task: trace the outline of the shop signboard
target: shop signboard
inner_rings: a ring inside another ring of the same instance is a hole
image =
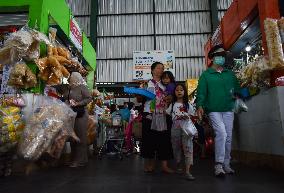
[[[78,50],[81,52],[82,50],[82,32],[78,24],[75,20],[73,16],[71,16],[70,23],[70,39]]]
[[[164,64],[164,70],[167,71],[171,71],[175,76],[175,70],[174,68],[175,64],[175,60],[174,51],[170,50],[162,51],[156,50],[154,51],[134,51],[133,54],[133,80],[147,80],[151,79],[152,75],[151,74],[151,65],[155,62],[160,62]]]

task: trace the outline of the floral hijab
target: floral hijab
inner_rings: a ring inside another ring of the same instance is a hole
[[[151,102],[150,107],[151,112],[160,113],[164,113],[164,112],[166,108],[166,103],[164,99],[166,95],[165,96],[165,91],[161,88],[159,86],[158,82],[154,80],[151,80],[155,87],[155,92],[156,98]]]

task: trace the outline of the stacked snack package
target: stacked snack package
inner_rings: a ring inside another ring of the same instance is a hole
[[[282,17],[279,21],[278,19],[278,23],[281,37],[282,41],[282,47],[284,43],[284,17]]]
[[[7,64],[13,64],[23,59],[30,61],[39,58],[40,52],[40,42],[43,42],[47,44],[51,44],[50,43],[47,37],[43,34],[35,30],[33,30],[25,26],[20,30],[11,34],[11,36],[5,42],[4,47],[0,49],[0,63],[4,65]]]
[[[71,58],[71,54],[68,49],[56,42],[56,34],[57,30],[53,28],[49,28],[49,38],[52,43],[47,46],[47,57],[36,59],[35,62],[40,70],[39,77],[49,85],[56,85],[61,84],[61,81],[63,77],[67,78],[71,75],[70,74],[69,72],[78,71],[82,76],[86,76],[87,72],[85,68],[78,62],[78,60]]]
[[[38,107],[35,108],[31,117],[27,120],[26,129],[24,130],[22,139],[19,144],[19,155],[28,160],[36,160],[44,153],[49,153],[50,156],[57,158],[59,157],[67,139],[73,137],[76,141],[78,139],[73,130],[76,113],[72,111],[72,109],[64,103],[54,98],[43,96],[38,96],[41,101]]]
[[[24,105],[17,100],[12,97],[8,99],[3,99],[3,103],[0,107],[0,176],[7,176],[11,174],[12,158],[15,152],[17,144],[20,138],[22,132],[24,128],[24,122],[22,121],[21,108],[16,106],[18,105],[20,106]]]
[[[38,84],[37,83],[36,75],[32,73],[32,72],[29,68],[24,62],[20,62],[15,65],[11,71],[9,78],[8,85],[18,88],[22,88],[26,89],[29,88],[34,87]]]
[[[256,60],[252,62],[240,69],[240,70],[237,74],[238,79],[240,80],[242,85],[240,86],[260,86],[264,85],[268,86],[269,82],[269,70],[273,69],[272,68],[269,63],[267,59],[263,56],[261,56],[256,59]]]
[[[60,47],[48,46],[48,56],[46,57],[35,60],[36,63],[39,68],[40,71],[39,76],[42,80],[46,81],[48,85],[56,85],[60,84],[63,77],[68,78],[70,75],[69,70],[70,72],[74,71],[78,71],[82,76],[86,76],[87,72],[83,66],[75,59],[71,59],[70,57],[70,53],[66,48]]]
[[[283,52],[283,48],[281,43],[281,39],[277,21],[278,20],[266,18],[268,19],[265,19],[264,24],[265,31],[267,44],[268,50],[269,55],[270,65],[272,68],[283,67],[284,65]]]

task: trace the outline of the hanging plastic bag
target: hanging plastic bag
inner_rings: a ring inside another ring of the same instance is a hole
[[[187,120],[182,120],[180,124],[181,127],[184,133],[188,136],[193,136],[197,135],[198,132],[195,126],[191,120],[189,119]]]
[[[159,131],[163,131],[167,130],[167,128],[166,115],[162,113],[154,113],[152,114],[152,118],[151,129],[154,130]]]
[[[8,85],[18,88],[23,88],[27,89],[28,88],[35,87],[37,83],[36,75],[32,73],[32,72],[28,66],[23,62],[18,62],[12,69],[9,78]]]
[[[22,139],[19,144],[19,150],[18,148],[19,155],[28,160],[36,160],[45,152],[49,153],[52,157],[59,158],[62,151],[65,143],[68,138],[71,137],[75,139],[78,139],[73,130],[74,126],[75,119],[76,113],[72,111],[72,109],[64,103],[59,100],[50,97],[42,96],[34,96],[33,103],[32,113],[27,120],[26,130],[24,130]],[[27,105],[26,108],[29,108],[29,104],[30,103],[26,102]]]
[[[275,80],[275,85],[278,86],[284,86],[284,76],[282,76],[278,78]]]
[[[242,112],[246,112],[248,111],[248,107],[247,106],[244,102],[243,100],[238,98],[238,99],[235,100],[235,105],[233,111],[234,112],[237,114]]]
[[[283,52],[283,48],[281,43],[281,39],[280,32],[278,26],[277,20],[275,19],[266,18],[264,22],[264,26],[266,37],[267,45],[269,56],[270,64],[272,68],[281,67],[283,67],[284,66],[284,62],[283,57],[284,59]]]

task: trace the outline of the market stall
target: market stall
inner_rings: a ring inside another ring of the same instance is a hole
[[[231,52],[230,56],[227,61],[228,67],[235,71],[242,85],[242,94],[246,101],[249,112],[236,115],[233,147],[235,158],[242,162],[251,163],[262,165],[267,165],[278,169],[284,167],[284,129],[283,124],[284,117],[283,110],[284,106],[283,97],[284,92],[283,81],[284,71],[283,44],[284,40],[283,33],[283,6],[281,10],[282,1],[276,0],[267,1],[259,0],[250,0],[246,1],[233,1],[230,7],[223,17],[219,26],[214,33],[212,37],[206,44],[205,49],[206,55],[214,45],[221,44]],[[207,59],[207,67],[212,62]]]
[[[89,89],[93,89],[94,79],[94,73],[96,65],[95,52],[85,34],[81,31],[70,10],[64,0],[53,1],[51,0],[45,0],[40,3],[29,0],[18,0],[14,1],[0,1],[0,13],[16,13],[19,11],[27,13],[29,22],[23,25],[7,26],[0,26],[1,37],[0,52],[1,89],[0,94],[1,99],[0,110],[0,155],[1,175],[10,175],[11,164],[10,164],[12,156],[17,152],[18,157],[30,161],[36,161],[46,154],[50,157],[55,159],[59,159],[64,147],[66,141],[71,138],[76,141],[78,138],[74,132],[74,123],[76,114],[70,107],[60,100],[55,88],[59,87],[64,88],[67,80],[72,72],[79,72],[82,76],[86,78]],[[94,124],[90,121],[89,127],[94,129]]]

